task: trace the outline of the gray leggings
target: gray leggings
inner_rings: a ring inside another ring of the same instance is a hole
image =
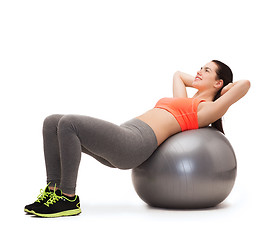
[[[138,166],[148,159],[157,147],[157,139],[151,127],[139,119],[133,119],[119,126],[102,120],[90,117],[77,115],[51,115],[45,119],[43,128],[44,150],[47,175],[47,181],[52,186],[57,185],[64,193],[71,194],[75,193],[76,184],[79,166],[82,152],[83,152],[93,157],[103,164],[111,167],[115,167],[121,169],[130,169]]]

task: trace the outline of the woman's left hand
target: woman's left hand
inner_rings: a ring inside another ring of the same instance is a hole
[[[227,92],[233,87],[234,83],[229,83],[228,85],[223,88],[221,92],[221,96],[222,96]]]

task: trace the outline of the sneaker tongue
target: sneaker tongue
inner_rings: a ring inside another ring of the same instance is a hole
[[[48,186],[45,188],[45,192],[51,192],[52,191]]]
[[[58,188],[55,192],[56,195],[58,196],[62,196],[62,191],[59,189]]]

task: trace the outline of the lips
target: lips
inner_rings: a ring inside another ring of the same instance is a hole
[[[203,79],[201,77],[197,75],[195,78],[195,81],[198,81]]]

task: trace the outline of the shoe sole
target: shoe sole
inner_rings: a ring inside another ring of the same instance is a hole
[[[24,213],[25,212],[28,214],[34,214],[34,211],[32,210],[24,209]]]
[[[61,217],[66,216],[73,216],[77,215],[81,213],[81,210],[79,209],[74,209],[72,210],[64,211],[56,213],[48,214],[36,213],[35,211],[31,211],[30,213],[40,217],[49,218]]]

